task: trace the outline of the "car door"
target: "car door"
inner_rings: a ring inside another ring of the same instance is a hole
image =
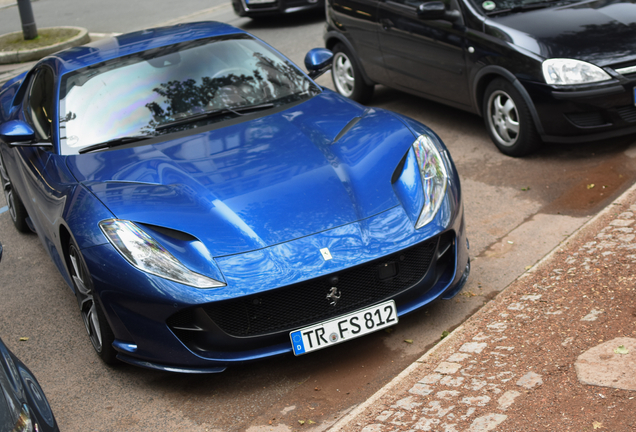
[[[355,51],[356,57],[370,79],[376,82],[386,82],[386,73],[384,69],[378,38],[379,25],[377,13],[379,0],[328,0],[328,21],[346,36]]]
[[[461,17],[454,22],[442,19],[434,20],[425,20],[418,17],[417,7],[424,2],[416,0],[385,0],[380,2],[378,13],[381,28],[379,32],[380,47],[384,62],[393,86],[431,99],[457,106],[470,106],[470,101],[465,49],[465,28]],[[444,0],[447,10],[461,11],[457,0]]]
[[[35,143],[28,145],[22,145],[14,146],[9,153],[12,160],[10,165],[15,171],[9,173],[28,212],[32,223],[46,247],[51,248],[53,239],[57,236],[52,232],[64,207],[64,189],[63,184],[68,184],[68,177],[62,173],[67,172],[63,164],[63,158],[54,153],[53,141],[54,131],[53,131],[55,107],[54,74],[49,67],[43,66],[32,75],[22,104],[23,120],[29,124],[35,132]]]

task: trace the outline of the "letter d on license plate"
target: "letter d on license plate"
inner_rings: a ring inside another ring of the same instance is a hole
[[[339,343],[394,325],[398,322],[395,302],[391,300],[383,303],[347,314],[327,321],[290,332],[290,336],[295,356],[321,349]]]

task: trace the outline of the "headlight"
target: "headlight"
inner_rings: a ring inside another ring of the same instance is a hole
[[[24,404],[19,415],[18,420],[15,425],[11,432],[32,432],[35,430],[33,420],[31,419],[31,415],[27,406]]]
[[[424,205],[415,227],[417,229],[429,223],[434,217],[439,209],[446,191],[448,179],[448,175],[441,154],[429,137],[425,135],[420,135],[413,145],[420,173],[423,188],[424,200]]]
[[[100,222],[100,227],[108,239],[123,257],[135,267],[143,271],[169,280],[199,288],[212,288],[226,286],[226,284],[191,271],[182,264],[156,241],[145,232],[130,221],[112,219]]]
[[[566,85],[585,84],[610,80],[612,77],[599,67],[589,63],[572,59],[560,59],[548,59],[543,62],[542,66],[544,78],[548,84],[559,85]]]

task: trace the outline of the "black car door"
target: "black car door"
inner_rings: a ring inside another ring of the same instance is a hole
[[[328,10],[330,23],[344,33],[354,49],[356,57],[368,76],[373,81],[382,82],[386,81],[386,75],[383,65],[378,39],[378,31],[379,27],[377,13],[379,0],[328,0],[329,6]]]
[[[470,106],[470,100],[466,67],[466,53],[465,28],[460,18],[454,22],[446,20],[425,20],[418,17],[417,7],[424,2],[416,0],[385,0],[380,2],[378,14],[381,27],[379,31],[380,46],[384,62],[393,86],[431,99],[457,106]],[[456,0],[444,0],[447,10],[461,10]]]

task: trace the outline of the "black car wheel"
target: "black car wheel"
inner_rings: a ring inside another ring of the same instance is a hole
[[[114,335],[107,321],[98,299],[94,294],[92,286],[92,282],[88,272],[87,267],[81,254],[75,243],[71,239],[68,249],[68,265],[71,277],[73,281],[82,319],[85,325],[90,340],[95,350],[104,362],[108,364],[113,364],[117,363],[116,356],[116,352],[112,345],[114,341]]]
[[[332,66],[332,77],[335,88],[341,95],[361,103],[366,103],[370,101],[373,94],[374,86],[367,85],[364,81],[358,65],[355,59],[343,44],[339,43],[334,46],[332,51],[334,54]]]
[[[0,158],[0,181],[6,200],[10,216],[16,228],[20,232],[27,233],[31,231],[26,221],[28,214],[26,209],[19,196],[13,187],[10,179],[8,176]]]
[[[541,143],[529,110],[522,97],[510,82],[504,79],[499,78],[494,80],[487,86],[483,101],[483,112],[487,130],[492,140],[501,152],[509,156],[520,157],[531,153],[537,150]]]

